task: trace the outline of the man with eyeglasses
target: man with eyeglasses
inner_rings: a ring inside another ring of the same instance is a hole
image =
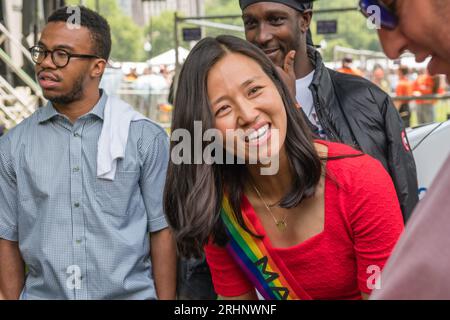
[[[437,175],[425,197],[418,205],[406,227],[404,232],[386,265],[380,279],[381,289],[374,292],[372,299],[450,299],[450,279],[449,275],[450,255],[450,156]],[[381,27],[378,31],[379,37],[385,52],[390,59],[397,59],[406,49],[416,55],[416,60],[420,62],[431,56],[428,68],[430,74],[445,74],[450,82],[450,0],[402,0],[392,1],[360,0],[361,11],[368,17],[368,5],[376,5],[380,8],[381,16]]]
[[[84,7],[79,7],[80,25],[69,23],[73,10],[60,8],[50,16],[38,43],[30,49],[38,81],[49,103],[7,133],[0,141],[0,299],[174,299],[176,286],[176,257],[174,241],[164,216],[162,206],[162,194],[169,155],[167,134],[162,128],[145,119],[129,122],[124,141],[124,155],[114,163],[113,177],[100,178],[97,170],[105,164],[97,159],[102,150],[100,143],[107,121],[120,104],[120,100],[110,97],[98,87],[111,51],[110,27],[105,19],[95,12]],[[118,135],[123,123],[111,121],[108,132]]]

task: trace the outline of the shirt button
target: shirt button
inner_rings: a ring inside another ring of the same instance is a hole
[[[76,242],[77,244],[81,244],[82,242],[82,240],[81,239],[77,239]]]
[[[80,169],[78,166],[73,168],[73,172],[79,172],[80,170]]]
[[[81,203],[77,202],[73,205],[77,208],[81,205],[79,204]]]
[[[81,136],[77,133],[74,133],[74,137],[76,137],[76,138]]]

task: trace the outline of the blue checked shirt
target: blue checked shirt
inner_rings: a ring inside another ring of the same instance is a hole
[[[58,113],[50,104],[40,109],[0,139],[0,238],[18,242],[22,256],[28,268],[25,285],[20,298],[27,299],[155,299],[156,295],[152,275],[149,234],[167,227],[162,206],[162,195],[169,155],[168,137],[164,130],[151,122],[143,120],[131,123],[125,158],[119,161],[114,181],[96,179],[97,143],[102,129],[103,113],[107,97],[105,92],[93,110],[80,118],[73,125],[65,116]]]

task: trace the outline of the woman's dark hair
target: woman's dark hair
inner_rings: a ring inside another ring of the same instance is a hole
[[[205,38],[194,47],[186,60],[180,74],[175,98],[172,125],[172,132],[177,129],[186,129],[194,138],[194,121],[202,121],[203,132],[215,126],[207,91],[207,76],[212,67],[227,54],[234,53],[245,55],[258,63],[277,88],[285,107],[287,116],[287,127],[285,147],[294,177],[294,182],[291,190],[281,201],[280,206],[286,208],[296,207],[303,200],[310,197],[314,194],[322,173],[322,163],[314,147],[312,133],[297,108],[275,67],[262,51],[247,41],[231,36],[220,36],[216,38]],[[179,252],[184,257],[200,256],[204,245],[211,239],[217,244],[223,246],[228,240],[220,217],[223,195],[226,190],[232,208],[240,225],[249,232],[242,218],[241,203],[247,172],[245,165],[239,164],[175,164],[171,161],[168,168],[164,196],[164,206],[168,221],[174,232]],[[171,150],[177,144],[171,141]]]

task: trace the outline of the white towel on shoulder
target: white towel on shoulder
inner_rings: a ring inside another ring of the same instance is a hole
[[[118,98],[112,96],[108,96],[104,111],[103,127],[98,142],[97,165],[97,177],[101,179],[109,180],[113,181],[115,176],[118,160],[124,158],[128,139],[130,125],[132,121],[145,120],[152,121],[134,110],[130,105]]]

